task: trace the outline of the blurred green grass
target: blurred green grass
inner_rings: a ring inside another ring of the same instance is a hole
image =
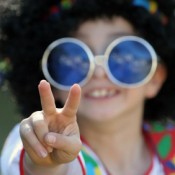
[[[14,99],[12,93],[6,88],[8,87],[4,87],[0,89],[0,150],[2,149],[3,145],[8,134],[15,124],[19,122],[20,120],[19,114],[18,113],[17,106]]]

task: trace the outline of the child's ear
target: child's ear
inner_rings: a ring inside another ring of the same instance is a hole
[[[167,75],[167,71],[165,65],[161,64],[158,64],[156,71],[154,75],[150,81],[147,85],[146,96],[148,98],[152,98],[156,96],[163,84],[166,79]]]

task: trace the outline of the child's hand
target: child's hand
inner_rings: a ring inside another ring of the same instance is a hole
[[[43,111],[39,111],[34,113],[28,118],[23,120],[20,125],[20,132],[24,147],[30,158],[34,164],[44,166],[52,166],[60,164],[69,162],[76,158],[81,148],[81,144],[79,130],[78,125],[76,119],[76,114],[80,100],[81,92],[81,88],[77,85],[73,85],[70,90],[69,95],[65,104],[62,109],[57,109],[55,105],[55,101],[49,83],[44,80],[42,80],[38,86],[40,95],[41,103]]]

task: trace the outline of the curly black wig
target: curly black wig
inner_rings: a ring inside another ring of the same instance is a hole
[[[152,44],[152,45],[167,67],[168,73],[168,77],[156,98],[151,99],[146,101],[145,106],[145,120],[152,120],[168,118],[174,118],[175,114],[175,20],[174,16],[175,2],[174,0],[158,0],[158,13],[152,13],[145,9],[145,7],[133,5],[132,0],[74,0],[75,2],[64,4],[64,8],[61,8],[60,4],[60,0],[0,0],[0,43],[1,57],[5,59],[10,59],[11,65],[11,69],[8,74],[9,85],[16,98],[24,118],[29,116],[33,112],[41,109],[40,101],[37,87],[40,80],[44,78],[41,68],[41,59],[45,49],[51,42],[59,38],[71,35],[71,33],[75,31],[81,23],[88,19],[93,20],[103,17],[104,18],[109,18],[116,15],[121,16],[129,21],[140,35]],[[56,102],[58,107],[62,107],[60,103]]]

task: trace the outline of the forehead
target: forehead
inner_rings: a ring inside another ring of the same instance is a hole
[[[81,24],[78,29],[73,35],[73,37],[75,37],[81,40],[90,46],[91,48],[92,49],[100,52],[101,49],[103,49],[115,39],[121,36],[130,35],[134,35],[135,33],[134,28],[128,21],[121,17],[120,17],[117,16],[110,19],[106,19],[106,18],[99,19],[87,21]]]
[[[121,35],[126,33],[130,34],[134,34],[134,28],[131,23],[122,17],[116,16],[110,19],[106,18],[104,18],[94,20],[90,20],[83,23],[79,26],[78,30],[74,33],[76,37],[77,36],[82,36],[87,37],[92,35],[93,37],[98,36],[96,37],[101,36],[102,38],[101,34],[106,35]]]

